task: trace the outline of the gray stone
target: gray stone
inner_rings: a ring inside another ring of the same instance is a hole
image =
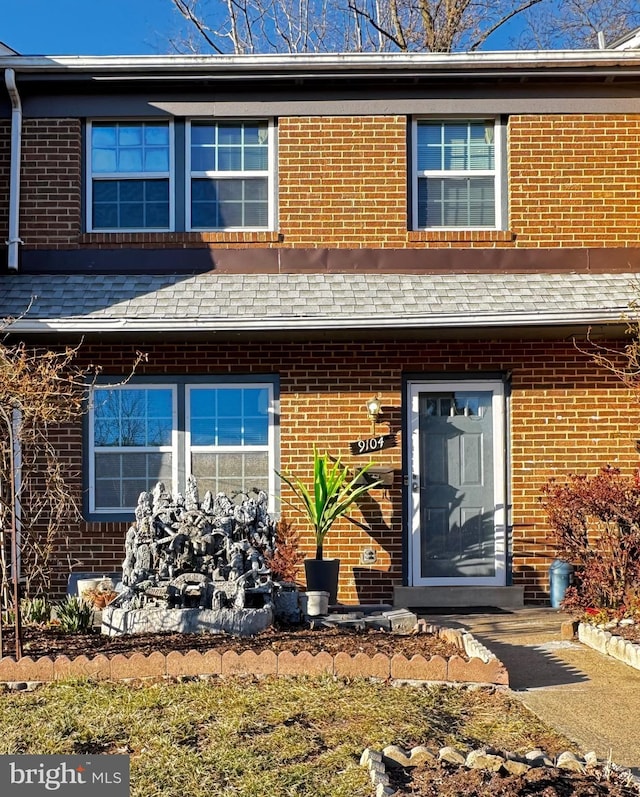
[[[389,745],[383,749],[383,760],[386,765],[392,768],[403,768],[411,765],[410,754],[402,748],[396,745]]]
[[[446,761],[444,762],[460,765],[464,765],[466,760],[463,754],[451,746],[445,746],[439,750],[438,756],[439,760]]]
[[[503,764],[503,769],[509,774],[518,776],[523,774],[532,768],[531,767],[530,764],[514,759],[506,758]]]
[[[389,785],[389,778],[386,772],[375,770],[377,769],[370,769],[370,777],[372,785],[376,786],[380,784],[387,786]]]
[[[332,612],[329,618],[329,622],[346,622],[350,621],[361,620],[365,615],[360,611],[354,611],[352,612]]]
[[[478,750],[472,750],[467,756],[465,764],[469,769],[480,769],[493,772],[499,771],[506,760],[501,756],[490,754],[483,750]]]
[[[387,618],[390,623],[392,631],[398,633],[411,633],[418,622],[418,619],[416,614],[406,609],[399,609],[383,613],[383,617]]]
[[[394,789],[388,785],[381,783],[376,784],[376,789],[375,793],[376,797],[389,797],[395,793]]]
[[[420,745],[415,747],[410,751],[409,766],[416,766],[426,762],[430,762],[435,761],[435,753],[423,745]]]
[[[386,772],[384,761],[379,761],[371,760],[366,764],[371,773],[374,773],[378,775],[384,775]]]
[[[369,761],[382,761],[382,754],[378,751],[371,748],[365,748],[361,756],[360,761],[360,766],[367,766]]]
[[[189,475],[185,495],[172,496],[159,481],[151,492],[141,492],[134,512],[135,520],[126,532],[122,582],[124,588],[109,606],[115,611],[101,623],[105,634],[169,631],[179,632],[222,631],[236,635],[254,635],[273,622],[274,599],[280,603],[279,611],[286,620],[300,619],[295,584],[273,580],[270,567],[276,544],[276,525],[267,512],[268,497],[265,491],[232,499],[222,493],[213,496],[208,491],[201,504],[196,479]],[[148,613],[146,620],[140,612]]]
[[[238,610],[230,608],[210,609],[167,609],[159,607],[127,610],[109,606],[103,610],[101,633],[111,636],[129,634],[166,631],[188,633],[227,633],[240,636],[253,636],[263,631],[273,623],[273,612],[271,604],[259,609],[244,609]]]
[[[343,628],[359,630],[365,630],[365,620],[362,618],[357,618],[353,617],[349,618],[335,618],[332,614],[319,620],[318,625],[328,628]]]
[[[537,767],[545,766],[549,767],[553,766],[553,761],[549,758],[545,752],[539,749],[535,749],[525,754],[525,758],[532,766]]]
[[[585,768],[584,763],[580,760],[570,751],[565,751],[559,755],[556,761],[556,766],[561,769],[578,772],[584,772]]]
[[[387,618],[381,615],[364,616],[364,621],[365,627],[371,628],[378,630],[391,631],[391,621]]]

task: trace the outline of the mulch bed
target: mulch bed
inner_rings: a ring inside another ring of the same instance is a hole
[[[305,650],[313,654],[323,651],[333,654],[343,652],[353,655],[362,652],[370,656],[381,653],[391,656],[397,653],[410,657],[419,653],[427,658],[437,654],[446,658],[456,655],[467,658],[456,646],[428,633],[400,635],[371,629],[363,630],[347,629],[271,628],[253,637],[234,637],[224,634],[150,633],[111,637],[101,634],[98,628],[91,633],[75,634],[64,633],[54,626],[41,627],[25,626],[23,630],[23,655],[33,657],[66,655],[70,658],[80,655],[94,656],[101,653],[108,657],[123,654],[181,651],[195,650],[201,652],[210,650],[243,652],[249,650],[259,653],[266,649],[277,653],[287,650],[295,654]],[[3,655],[12,656],[14,652],[13,628],[4,627]]]
[[[608,629],[614,636],[619,636],[636,644],[640,644],[640,624],[637,623],[634,625],[627,626],[623,625],[619,625],[614,628]]]
[[[419,766],[410,770],[389,770],[391,785],[398,790],[397,797],[490,797],[529,797],[536,794],[545,797],[633,797],[638,797],[639,792],[637,786],[629,785],[626,778],[613,774],[608,778],[603,778],[603,773],[595,774],[569,772],[555,768],[533,768],[523,775],[515,776],[457,767],[439,762]]]

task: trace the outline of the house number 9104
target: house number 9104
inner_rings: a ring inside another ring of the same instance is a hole
[[[351,453],[355,455],[362,455],[392,447],[396,445],[396,434],[390,434],[388,435],[382,435],[350,443]]]
[[[358,453],[363,454],[383,449],[384,447],[384,436],[378,436],[380,437],[369,438],[369,439],[357,441]]]

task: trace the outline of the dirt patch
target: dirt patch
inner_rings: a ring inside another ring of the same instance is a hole
[[[437,654],[446,658],[457,655],[467,658],[456,646],[428,633],[402,635],[371,629],[364,630],[346,629],[271,628],[253,637],[240,638],[221,634],[149,633],[111,637],[101,634],[97,629],[91,633],[79,634],[63,633],[59,628],[26,626],[23,635],[23,654],[33,657],[65,655],[70,658],[80,655],[107,655],[161,652],[196,650],[200,652],[233,650],[238,653],[249,650],[258,653],[266,649],[279,653],[286,650],[296,654],[302,651],[308,651],[313,654],[324,651],[334,655],[341,651],[353,655],[361,652],[371,656],[380,653],[390,656],[399,653],[409,658],[414,655],[421,655],[427,658]],[[12,630],[4,627],[4,655],[13,656],[14,644]]]
[[[522,775],[506,775],[452,766],[440,762],[418,766],[409,770],[391,770],[389,774],[392,786],[398,790],[397,795],[416,797],[528,797],[533,794],[547,797],[636,797],[639,793],[637,787],[628,783],[627,779],[614,773],[605,778],[601,771],[596,774],[578,773],[547,767],[533,768]]]

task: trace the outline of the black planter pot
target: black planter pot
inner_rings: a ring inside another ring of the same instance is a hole
[[[329,593],[329,605],[337,603],[338,582],[340,559],[305,559],[304,561],[307,591],[325,591]]]

